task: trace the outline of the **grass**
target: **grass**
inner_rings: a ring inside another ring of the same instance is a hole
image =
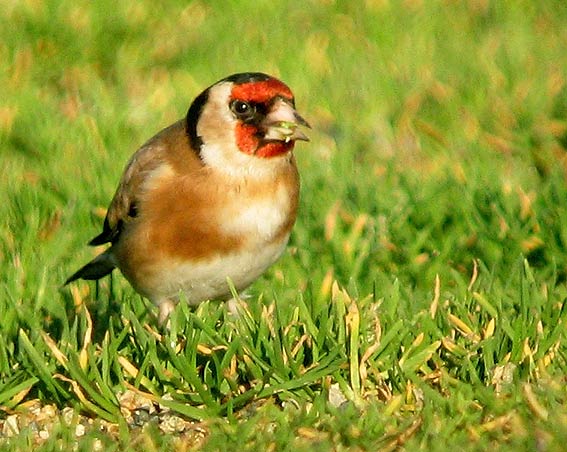
[[[0,12],[0,147],[0,392],[2,449],[11,450],[140,450],[448,450],[561,450],[567,439],[566,341],[567,259],[567,55],[567,8],[562,1],[309,2],[305,5],[264,2],[107,2],[10,1]],[[249,290],[251,296],[236,319],[218,302],[205,302],[193,311],[180,303],[167,330],[156,326],[154,309],[118,275],[97,285],[82,282],[61,291],[60,285],[70,273],[96,253],[83,244],[97,232],[128,155],[154,133],[183,115],[193,97],[209,84],[233,72],[259,70],[279,76],[294,89],[299,109],[313,126],[310,143],[296,146],[303,187],[300,213],[287,254]],[[162,434],[155,422],[135,427],[124,394],[134,394],[191,423],[186,432]],[[19,434],[10,433],[10,422],[37,407],[53,407],[61,421],[49,426],[50,438],[38,439],[41,419],[18,426]],[[76,429],[86,418],[90,426],[77,440]],[[73,407],[74,418],[64,422],[67,407]]]

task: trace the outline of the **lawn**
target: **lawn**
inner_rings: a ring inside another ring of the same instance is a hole
[[[92,450],[269,450],[320,451],[330,450],[564,450],[567,437],[567,5],[564,1],[387,1],[234,2],[7,0],[0,9],[0,293],[0,449],[13,451]],[[118,273],[96,284],[82,281],[62,289],[64,279],[103,248],[91,249],[84,244],[100,231],[107,207],[128,157],[152,134],[183,116],[193,98],[212,83],[233,72],[264,71],[283,79],[294,91],[299,111],[311,122],[310,142],[295,146],[302,180],[300,213],[286,254],[248,290],[236,317],[214,299],[193,310],[180,303],[167,329],[156,323],[156,308],[138,295]]]

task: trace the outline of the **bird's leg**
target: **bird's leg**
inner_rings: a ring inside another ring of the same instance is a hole
[[[175,302],[170,299],[164,299],[160,301],[158,306],[159,310],[158,322],[160,326],[164,326],[175,306]]]
[[[248,303],[249,302],[245,301],[251,297],[247,293],[239,294],[235,297],[233,297],[226,301],[229,314],[235,318],[240,318],[242,311],[248,311]]]

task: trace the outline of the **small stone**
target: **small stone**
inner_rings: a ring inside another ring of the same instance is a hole
[[[138,409],[135,409],[132,414],[133,422],[135,426],[141,427],[145,425],[150,422],[152,417],[151,416],[149,410],[142,408]]]
[[[64,422],[67,426],[71,425],[75,419],[75,412],[73,408],[69,407],[64,407],[61,413],[61,417]]]
[[[77,424],[77,425],[75,428],[75,436],[78,437],[84,436],[86,432],[85,426],[81,424]]]
[[[168,434],[177,433],[181,433],[185,431],[187,424],[187,422],[183,419],[181,417],[169,414],[165,414],[160,416],[160,420],[159,427],[162,432]]]
[[[36,419],[39,422],[48,420],[51,421],[55,418],[57,414],[57,410],[55,406],[53,405],[44,405],[40,410],[38,415]]]
[[[92,448],[94,452],[104,451],[104,446],[101,440],[97,438],[93,443],[93,444]]]
[[[11,437],[17,435],[20,431],[18,423],[18,416],[14,414],[9,416],[5,419],[4,424],[2,430],[2,435],[7,437]]]
[[[158,404],[160,413],[165,413],[170,411],[170,409],[168,406],[164,405],[161,403]],[[168,401],[173,401],[173,396],[169,393],[165,393],[161,399],[161,400]]]
[[[329,397],[328,397],[330,405],[337,408],[348,402],[348,400],[341,390],[339,384],[335,383],[330,386],[329,391]]]

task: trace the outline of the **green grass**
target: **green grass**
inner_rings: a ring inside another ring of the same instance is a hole
[[[37,444],[33,424],[8,438],[6,419],[36,406],[71,407],[94,422],[77,443],[77,450],[220,450],[486,450],[562,450],[567,439],[567,183],[567,7],[563,1],[363,2],[137,2],[27,0],[8,2],[0,13],[0,166],[0,442],[3,450],[65,450],[76,443],[74,425],[55,424],[50,438]],[[279,76],[294,89],[299,110],[313,126],[310,143],[296,146],[302,181],[301,209],[287,254],[249,290],[251,296],[236,319],[218,302],[205,302],[193,311],[181,303],[173,313],[169,330],[157,327],[154,308],[117,275],[96,285],[82,282],[61,290],[63,280],[98,251],[84,245],[97,232],[126,160],[148,137],[183,115],[191,101],[204,87],[233,72],[259,70]],[[124,391],[136,391],[196,425],[202,436],[157,434],[157,425],[133,429],[124,415]]]

